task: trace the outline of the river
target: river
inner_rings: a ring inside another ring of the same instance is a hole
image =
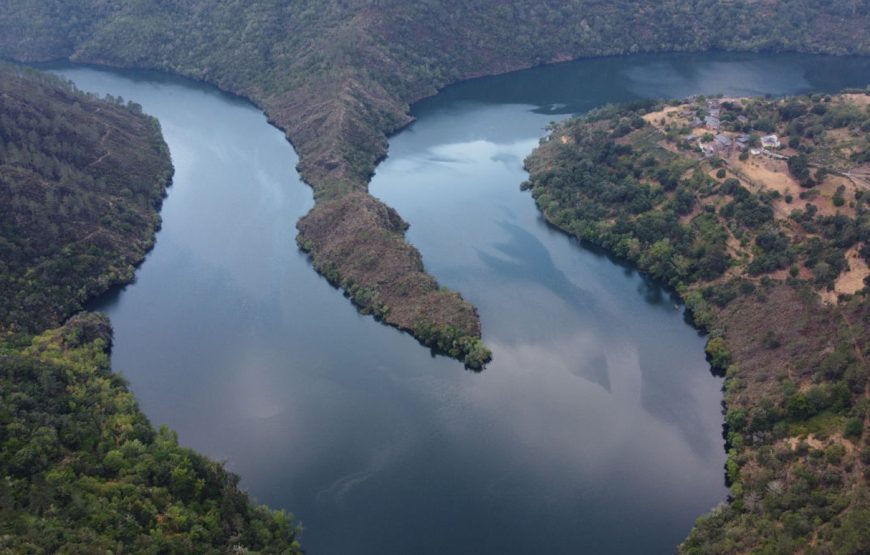
[[[711,376],[703,354],[704,339],[688,326],[672,295],[616,260],[585,248],[546,225],[519,184],[526,178],[521,165],[549,122],[612,101],[702,93],[783,94],[866,85],[870,78],[867,59],[710,54],[642,56],[581,61],[461,83],[413,107],[417,122],[391,140],[390,157],[379,166],[371,189],[410,222],[409,240],[421,250],[428,271],[477,305],[494,360],[482,373],[471,373],[451,359],[433,356],[408,336],[357,314],[351,304],[316,274],[294,244],[296,220],[312,207],[312,194],[294,171],[296,156],[282,134],[252,105],[190,81],[151,72],[113,71],[81,66],[52,66],[83,89],[132,99],[159,118],[177,171],[162,213],[163,228],[133,285],[97,303],[111,318],[115,332],[113,367],[127,378],[147,416],[178,431],[182,443],[227,463],[256,501],[294,512],[305,527],[303,543],[310,554],[670,553],[686,535],[694,519],[725,499],[720,379]]]

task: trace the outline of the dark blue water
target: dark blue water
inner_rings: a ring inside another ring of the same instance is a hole
[[[785,56],[676,55],[615,58],[572,63],[460,84],[415,107],[418,122],[392,140],[389,159],[379,167],[371,189],[410,221],[409,239],[420,248],[429,271],[480,307],[485,339],[494,351],[494,361],[481,375],[468,372],[453,360],[433,356],[408,336],[358,315],[348,301],[315,274],[294,245],[295,221],[312,206],[312,194],[293,171],[297,159],[288,143],[253,106],[190,82],[149,73],[109,72],[79,66],[57,69],[82,88],[134,100],[160,119],[177,169],[156,247],[139,271],[136,284],[102,303],[115,327],[114,366],[128,378],[144,410],[155,423],[175,427],[183,443],[225,461],[256,500],[293,511],[305,525],[304,542],[310,554],[672,553],[695,519],[725,498],[720,381],[711,376],[703,355],[703,339],[687,326],[669,294],[605,256],[591,252],[543,224],[528,194],[519,192],[523,162],[551,120],[612,101],[699,93],[780,94],[864,85],[870,80],[868,60]]]

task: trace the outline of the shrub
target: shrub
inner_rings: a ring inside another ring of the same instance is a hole
[[[863,421],[861,418],[855,417],[849,419],[846,423],[844,430],[844,436],[848,438],[852,438],[856,439],[860,438],[863,433]]]
[[[707,359],[710,363],[711,367],[714,371],[724,372],[730,364],[732,359],[732,355],[728,349],[725,340],[720,336],[710,338],[705,348]]]

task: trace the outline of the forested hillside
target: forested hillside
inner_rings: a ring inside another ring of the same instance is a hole
[[[248,97],[262,107],[298,148],[302,177],[314,187],[318,202],[310,215],[300,223],[300,244],[311,254],[315,267],[347,292],[359,306],[427,342],[462,357],[472,351],[471,365],[488,356],[479,341],[480,327],[475,310],[458,295],[440,290],[436,281],[426,275],[418,252],[404,241],[404,224],[384,205],[368,195],[365,188],[377,161],[386,154],[388,134],[409,123],[408,104],[460,79],[578,57],[667,50],[768,49],[846,54],[870,52],[870,1],[842,0],[821,3],[808,0],[736,1],[569,0],[475,1],[325,0],[208,2],[195,0],[116,2],[89,0],[9,1],[0,14],[0,55],[31,61],[62,58],[121,66],[157,68],[195,77]]]
[[[0,91],[3,101],[0,111],[0,220],[0,322],[17,330],[37,332],[58,325],[71,313],[82,308],[82,303],[116,284],[130,282],[134,268],[151,246],[159,219],[158,210],[173,169],[156,119],[141,115],[140,107],[108,101],[99,102],[73,90],[72,86],[53,77],[3,65]]]
[[[178,445],[174,432],[154,429],[140,410],[123,380],[109,369],[111,329],[105,317],[80,311],[83,303],[112,286],[131,282],[134,268],[154,242],[160,205],[173,170],[157,121],[141,113],[140,107],[83,94],[59,78],[0,63],[0,370],[0,553],[102,553],[106,552],[223,553],[236,548],[275,553],[299,553],[291,517],[255,507],[237,485],[239,479],[214,462]]]
[[[817,95],[778,100],[752,99],[697,99],[606,108],[556,126],[546,141],[527,159],[532,194],[547,220],[569,234],[615,253],[676,288],[687,304],[697,326],[708,332],[707,355],[715,371],[724,373],[728,459],[726,470],[732,501],[700,520],[681,548],[685,553],[870,553],[870,444],[867,430],[870,411],[870,193],[870,92],[831,96]]]

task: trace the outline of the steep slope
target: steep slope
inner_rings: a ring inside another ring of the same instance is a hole
[[[33,2],[9,0],[0,14],[0,55],[31,61],[63,58],[119,66],[157,68],[201,79],[254,100],[287,135],[298,151],[301,176],[315,188],[317,204],[300,227],[300,239],[320,271],[330,270],[332,279],[366,310],[380,313],[385,322],[411,330],[427,344],[448,346],[462,358],[470,347],[481,357],[480,325],[474,309],[456,294],[437,295],[436,282],[425,276],[418,252],[404,241],[403,227],[389,224],[390,218],[360,216],[346,206],[383,212],[388,209],[365,192],[377,161],[387,154],[387,135],[409,123],[408,105],[450,83],[463,79],[579,57],[666,50],[773,49],[843,54],[870,52],[870,1],[838,0],[824,4],[807,0],[738,1],[566,0],[503,2],[495,0],[406,2],[398,0],[301,0],[288,3],[276,0],[207,2],[195,0],[112,2],[86,0]],[[353,251],[336,250],[348,231],[356,234]],[[378,260],[378,267],[366,272],[357,271],[363,260]],[[382,298],[375,311],[370,296]],[[353,199],[339,199],[354,192]]]
[[[151,246],[159,220],[158,210],[173,170],[156,120],[142,115],[140,108],[88,97],[73,90],[71,86],[51,77],[2,65],[0,125],[0,233],[0,322],[22,331],[38,331],[61,324],[68,315],[81,308],[84,301],[116,284],[130,282],[135,264],[139,263]]]
[[[238,486],[238,479],[217,463],[179,446],[173,431],[151,427],[123,380],[108,367],[112,330],[104,316],[77,312],[87,300],[115,285],[131,282],[134,268],[153,244],[160,206],[173,169],[157,121],[141,113],[140,107],[87,95],[55,77],[0,63],[0,370],[0,553],[83,553],[110,552],[217,553],[247,549],[269,553],[300,553],[292,517],[255,507]]]

